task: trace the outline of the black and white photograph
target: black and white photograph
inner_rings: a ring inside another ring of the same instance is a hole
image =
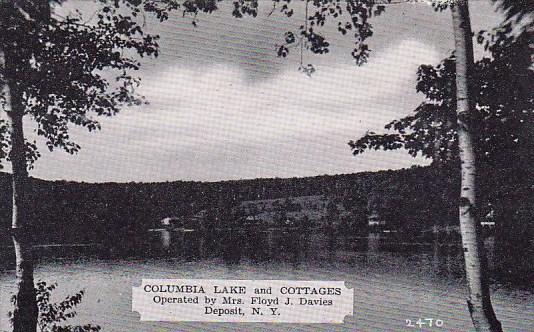
[[[534,3],[530,0],[0,0],[0,332],[388,332],[395,331],[464,332],[533,332],[534,323]]]

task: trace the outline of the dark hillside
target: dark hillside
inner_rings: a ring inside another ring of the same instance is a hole
[[[232,208],[237,207],[244,201],[294,198],[304,196],[323,196],[325,200],[339,206],[354,219],[366,218],[371,213],[375,213],[396,227],[418,230],[434,224],[448,224],[454,221],[456,201],[452,198],[457,187],[457,179],[432,167],[414,167],[409,169],[285,179],[260,179],[214,182],[185,182],[181,181],[158,183],[103,183],[95,184],[61,181],[45,181],[32,178],[30,184],[31,217],[38,242],[58,242],[63,243],[100,241],[113,235],[142,231],[155,226],[165,217],[189,217],[203,210],[209,210],[215,207]],[[0,216],[4,230],[9,227],[10,209],[10,174],[0,173]]]

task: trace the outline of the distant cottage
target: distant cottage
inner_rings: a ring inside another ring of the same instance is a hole
[[[167,217],[163,219],[160,222],[162,226],[167,227],[173,228],[176,227],[183,227],[183,223],[184,224],[182,219],[177,217]]]
[[[483,221],[481,222],[480,223],[483,228],[495,228],[495,222],[493,221]]]
[[[372,212],[368,217],[368,225],[373,227],[376,226],[385,226],[386,224],[385,220],[381,219],[377,212]]]

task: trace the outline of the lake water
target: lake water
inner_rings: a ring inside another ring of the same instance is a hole
[[[273,231],[258,233],[222,232],[210,235],[157,231],[141,237],[129,237],[128,241],[97,247],[39,247],[35,273],[36,279],[58,283],[56,299],[85,288],[86,295],[78,309],[77,322],[99,324],[103,331],[115,332],[214,331],[468,331],[473,330],[466,305],[466,290],[461,250],[457,243],[399,241],[391,239],[382,234],[371,234],[365,237],[343,236],[328,236],[311,233]],[[344,324],[312,324],[202,323],[140,322],[138,314],[131,311],[131,288],[138,286],[143,278],[252,279],[341,280],[355,290],[354,303],[354,316],[346,316]],[[494,283],[492,287],[493,303],[498,317],[507,331],[534,331],[534,294],[532,289]],[[10,250],[3,249],[2,256],[6,258],[0,271],[0,331],[8,331],[9,294],[14,291],[14,274]],[[441,319],[445,324],[440,328],[418,329],[406,326],[406,319],[415,320],[419,318]],[[489,247],[491,268],[491,240]]]

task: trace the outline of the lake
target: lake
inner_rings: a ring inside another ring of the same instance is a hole
[[[97,246],[39,246],[35,272],[36,279],[59,283],[54,297],[60,298],[84,288],[87,292],[78,310],[77,322],[99,324],[103,331],[117,332],[210,331],[447,331],[473,331],[466,304],[466,290],[461,248],[458,243],[449,241],[400,241],[385,234],[372,233],[367,236],[326,235],[316,232],[286,231],[221,231],[211,234],[188,233],[159,230],[140,236],[127,235],[128,240]],[[354,316],[346,316],[344,324],[276,324],[246,323],[140,322],[138,314],[131,311],[131,288],[140,284],[142,278],[251,279],[341,280],[354,290]],[[506,331],[534,331],[534,289],[492,282],[492,293],[495,310]],[[13,253],[5,247],[1,255],[6,258],[0,267],[0,284],[2,295],[0,299],[0,331],[9,330],[7,315],[9,308],[9,295],[14,289]],[[414,321],[420,318],[442,319],[444,327],[421,329],[406,326],[406,319]],[[487,242],[491,268],[494,264],[491,237]]]

